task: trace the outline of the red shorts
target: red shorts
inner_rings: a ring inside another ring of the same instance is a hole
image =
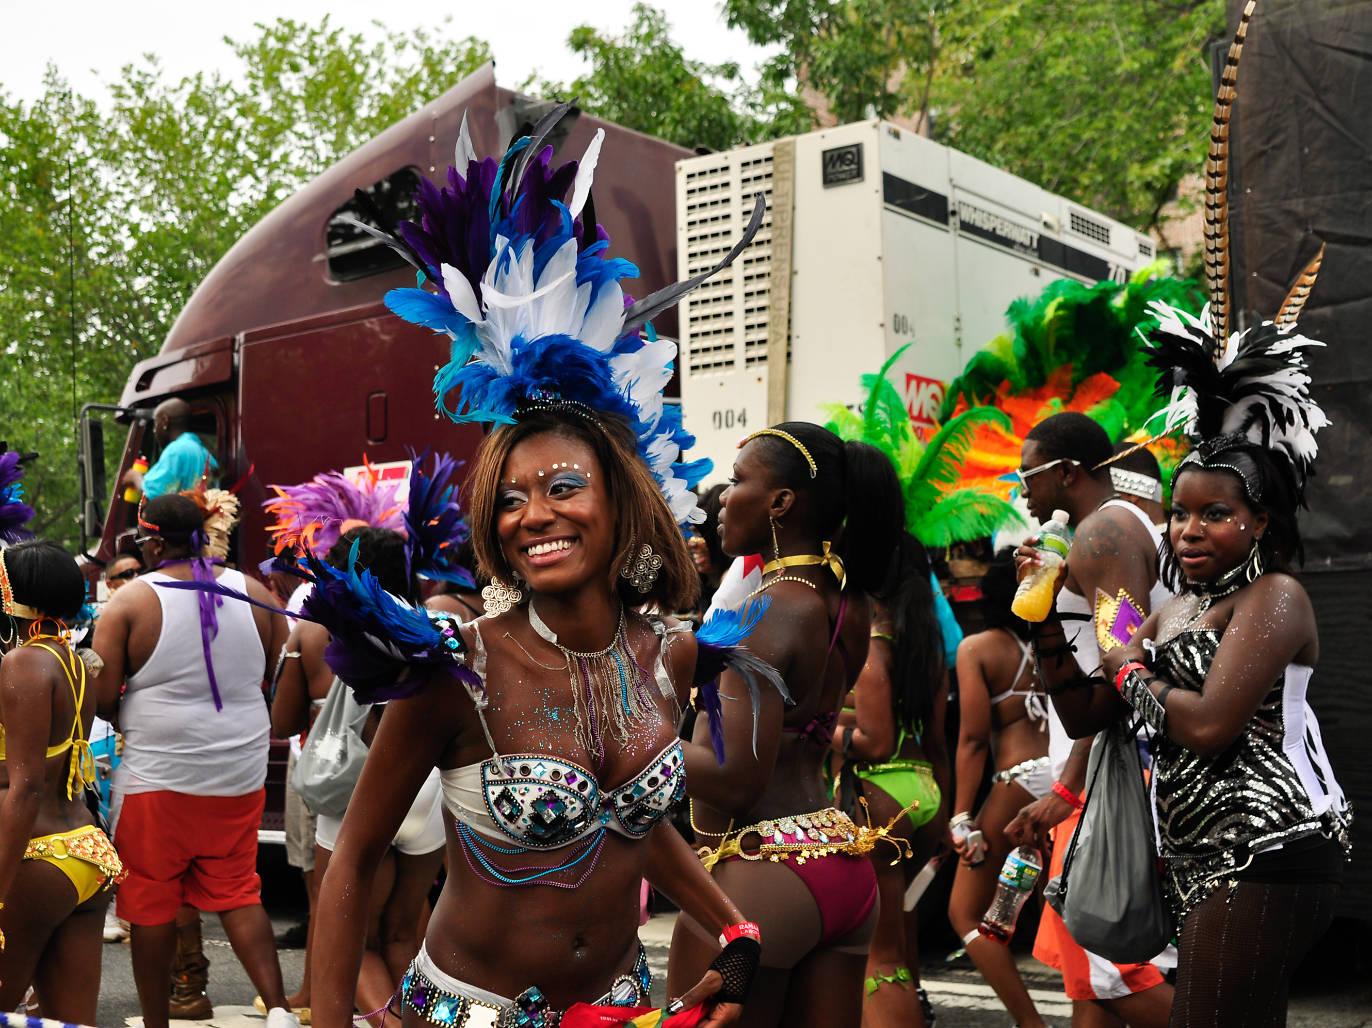
[[[172,922],[183,903],[211,913],[232,910],[260,903],[260,880],[256,871],[257,835],[265,803],[265,788],[245,795],[230,797],[206,797],[161,790],[124,796],[113,841],[129,873],[117,894],[117,916],[136,925],[158,925]]]
[[[1062,972],[1065,994],[1071,1000],[1106,1000],[1123,998],[1163,983],[1166,978],[1153,963],[1117,964],[1083,949],[1071,936],[1057,912],[1044,903],[1033,951],[1034,957]],[[1080,812],[1075,813],[1055,828],[1053,834],[1054,843],[1050,859],[1049,880],[1061,875],[1064,855],[1078,824]]]

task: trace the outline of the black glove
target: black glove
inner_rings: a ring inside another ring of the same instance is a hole
[[[723,979],[723,984],[713,998],[714,1003],[745,1003],[754,976],[759,965],[761,956],[761,945],[756,939],[746,936],[741,936],[730,941],[709,965],[709,969],[717,971]]]

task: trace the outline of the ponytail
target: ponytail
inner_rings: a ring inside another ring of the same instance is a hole
[[[904,519],[902,492],[890,458],[875,446],[857,441],[847,441],[843,447],[846,473],[843,488],[846,510],[846,518],[837,549],[844,562],[850,583],[864,592],[877,592],[884,586],[900,541]]]
[[[935,697],[942,683],[946,669],[943,634],[936,613],[930,563],[925,548],[911,535],[903,529],[888,573],[885,591],[875,596],[885,609],[895,638],[891,682],[893,715],[897,729],[912,734],[921,734],[931,723]]]

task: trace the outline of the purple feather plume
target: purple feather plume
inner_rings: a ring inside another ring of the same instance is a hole
[[[361,486],[338,471],[329,471],[297,485],[270,485],[277,495],[263,504],[265,512],[277,519],[269,531],[276,548],[302,548],[321,558],[339,539],[344,521],[355,520],[380,528],[404,532],[403,507],[396,500],[399,481],[368,481]]]
[[[36,515],[33,508],[23,502],[22,478],[24,473],[23,463],[26,458],[14,451],[0,452],[0,543],[12,544],[31,537],[32,533],[23,527]]]
[[[462,463],[445,453],[433,453],[431,465],[428,450],[420,454],[411,453],[412,466],[407,507],[404,518],[412,574],[456,583],[470,589],[476,587],[471,573],[456,562],[457,550],[470,534],[457,499],[457,486],[454,478]]]

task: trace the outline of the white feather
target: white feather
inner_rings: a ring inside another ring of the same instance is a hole
[[[464,110],[457,141],[455,146],[454,163],[459,172],[465,174],[470,163],[478,159],[471,141],[468,125],[467,114]]]
[[[598,293],[590,304],[582,324],[580,339],[586,345],[603,352],[609,352],[622,331],[624,319],[623,292],[617,282],[607,282],[601,286]]]
[[[595,170],[605,135],[604,128],[596,130],[591,142],[580,160],[574,182],[572,197],[569,210],[573,219],[579,216],[589,195]]]
[[[484,320],[474,291],[466,276],[448,264],[441,264],[441,271],[444,287],[456,312],[474,324],[479,324]]]
[[[576,241],[568,239],[546,263],[538,280],[536,292],[539,298],[531,303],[530,314],[529,339],[554,334],[576,335],[581,327],[571,319],[577,301],[576,267],[578,254]]]

